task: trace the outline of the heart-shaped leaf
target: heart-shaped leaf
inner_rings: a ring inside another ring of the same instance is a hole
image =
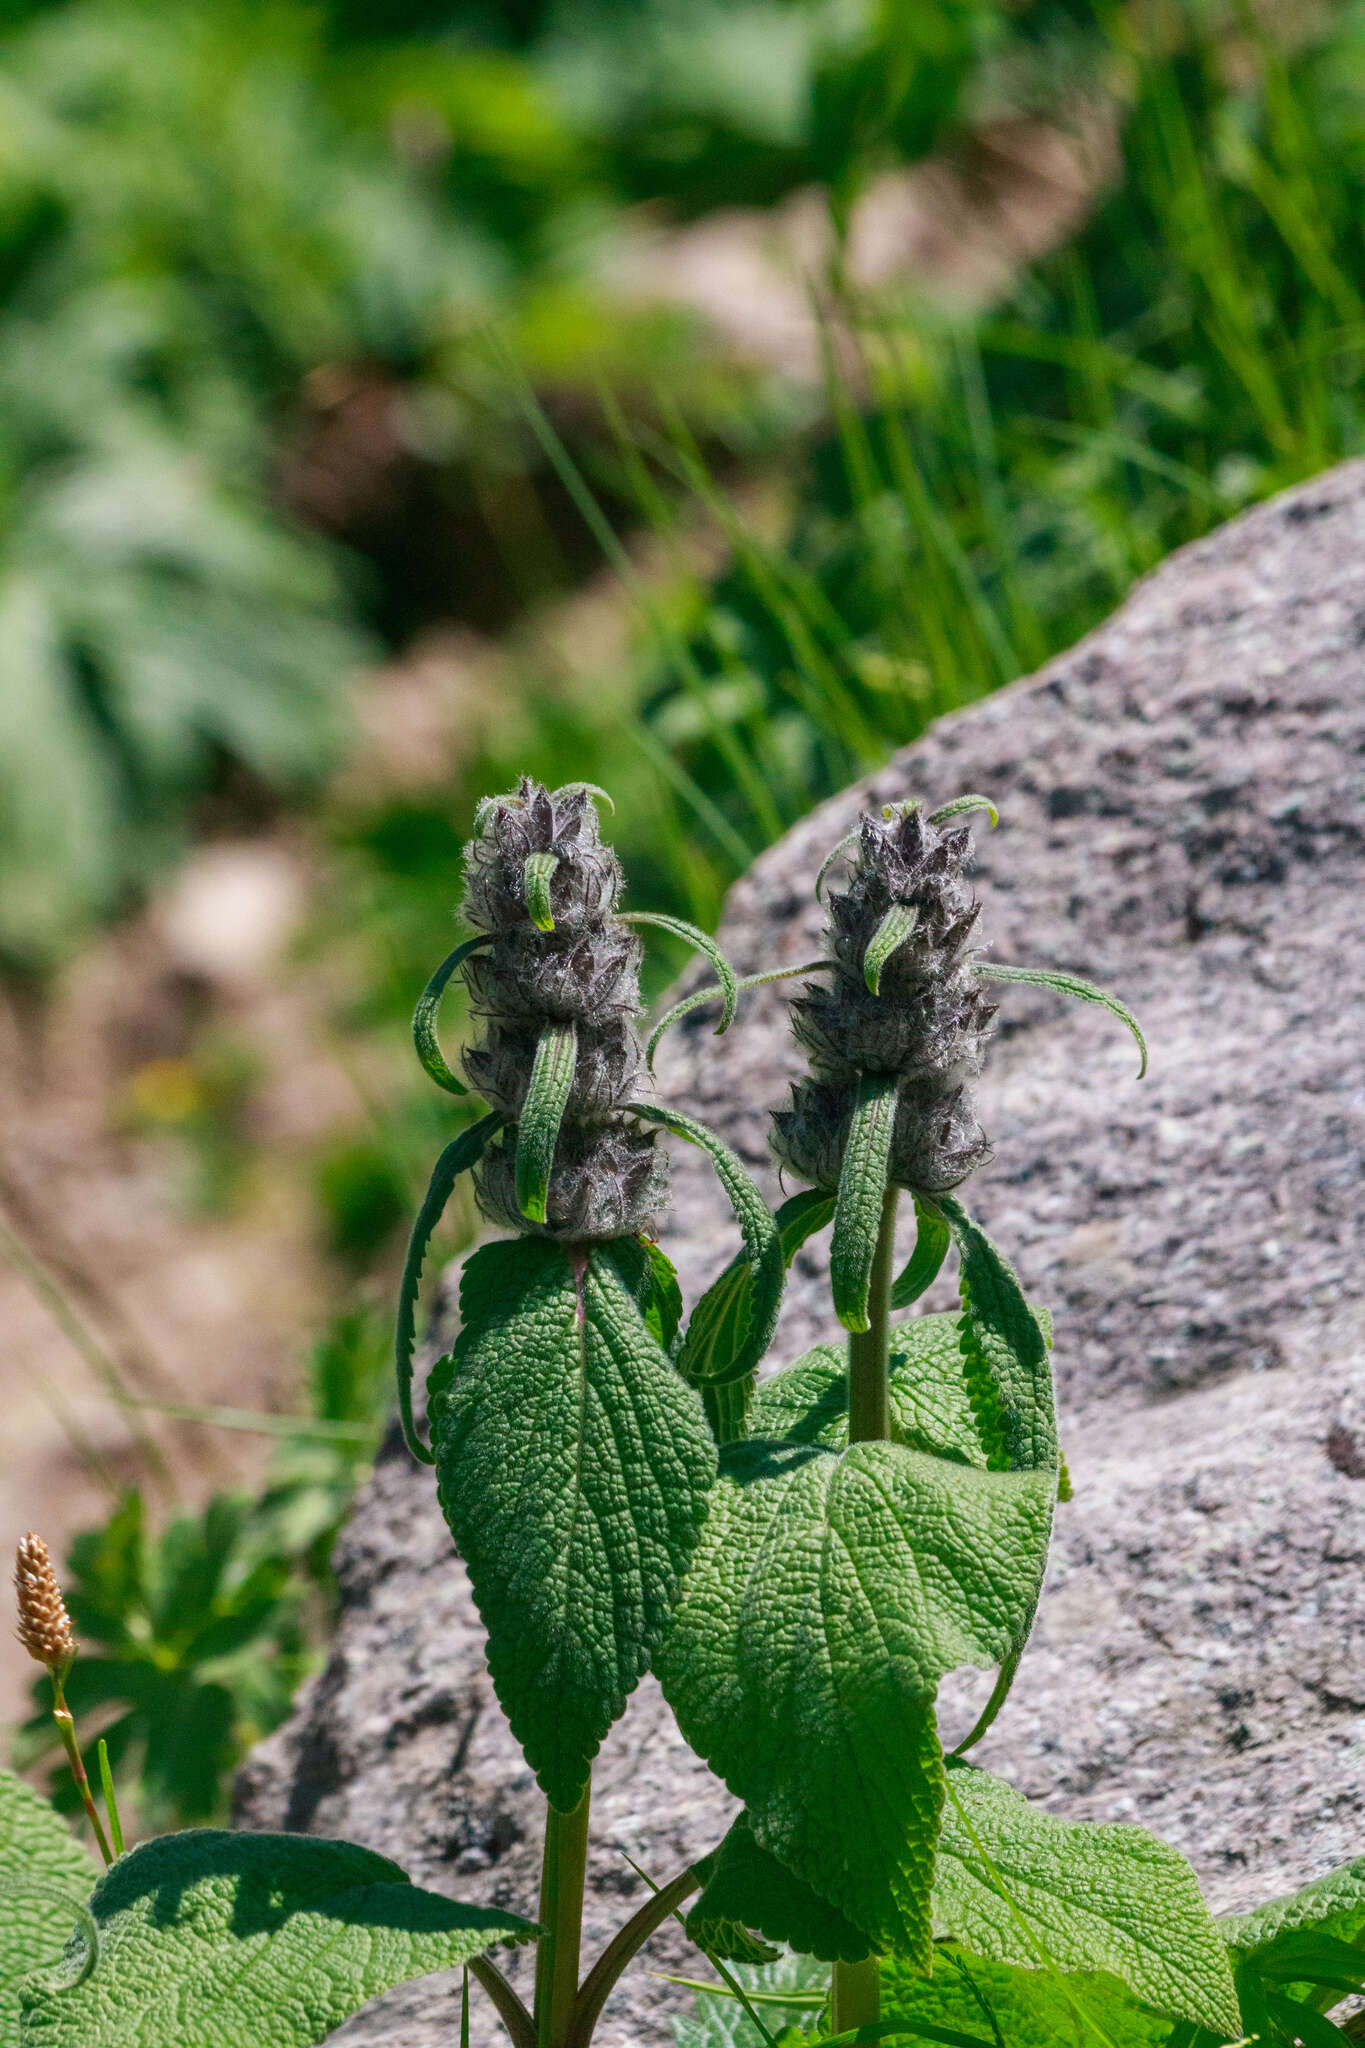
[[[992,1665],[1007,1654],[1031,1618],[1055,1485],[1053,1473],[994,1473],[889,1443],[856,1444],[845,1452],[754,1439],[725,1451],[694,1567],[655,1663],[685,1737],[746,1803],[756,1840],[867,1931],[875,1948],[905,1948],[928,1964],[928,1881],[942,1795],[942,1766],[932,1706],[940,1677],[960,1664]]]
[[[994,1960],[1066,1972],[1106,1972],[1119,1980],[1133,1996],[1163,2012],[1207,2028],[1220,2040],[1238,2036],[1241,2022],[1227,1954],[1187,1860],[1176,1850],[1139,1826],[1065,1822],[1033,1806],[1013,1788],[981,1770],[961,1766],[950,1769],[934,1894],[934,1931]]]
[[[530,1923],[504,1912],[460,1904],[412,1885],[397,1864],[352,1844],[292,1835],[194,1830],[146,1842],[115,1864],[97,1885],[89,1904],[101,1934],[98,1966],[83,1982],[62,1988],[55,1982],[23,1988],[24,2048],[239,2048],[314,2048],[371,1998],[416,1976],[461,1966],[498,1942],[524,1940],[536,1931]]]
[[[715,1467],[715,1453],[698,1398],[670,1364],[605,1247],[575,1254],[542,1239],[489,1243],[466,1261],[461,1286],[462,1330],[451,1357],[440,1362],[430,1380],[431,1427],[442,1507],[468,1569],[488,1638],[488,1663],[498,1698],[548,1798],[563,1812],[577,1804],[602,1738],[647,1668],[696,1541]]]

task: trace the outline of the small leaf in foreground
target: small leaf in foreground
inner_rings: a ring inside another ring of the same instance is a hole
[[[803,1955],[826,1961],[859,1961],[869,1952],[868,1936],[757,1842],[746,1814],[741,1811],[716,1853],[707,1882],[686,1918],[687,1934],[711,1956],[748,1961],[757,1960],[741,1946],[737,1936],[750,1929]]]
[[[76,1988],[24,1988],[25,2043],[46,2048],[252,2048],[313,2048],[377,1994],[420,1975],[458,1967],[498,1942],[526,1940],[536,1929],[508,1913],[463,1905],[413,1886],[396,1864],[351,1844],[305,1837],[193,1830],[147,1842],[117,1862],[97,1886],[90,1903],[101,1934],[101,1959],[95,1972]]]
[[[893,1283],[891,1301],[892,1310],[901,1310],[910,1306],[925,1293],[940,1271],[951,1241],[951,1231],[945,1219],[936,1207],[917,1195],[914,1199],[917,1222],[916,1243],[911,1257]]]
[[[98,1868],[54,1809],[18,1777],[0,1769],[0,2040],[10,2042],[17,2034],[20,2012],[18,1989],[20,1978],[58,1962],[73,1930],[75,1915],[62,1903],[65,1896],[83,1903],[98,1877]]]
[[[1226,1952],[1186,1858],[1147,1830],[1129,1825],[1065,1822],[1033,1806],[1008,1784],[979,1769],[950,1768],[934,1895],[935,1932],[995,1960],[1054,1969],[1109,1973],[1146,2005],[1207,2028],[1221,2038],[1235,2038],[1240,2030],[1239,2011]]]
[[[944,1943],[936,1944],[932,1978],[926,1978],[899,1958],[887,1958],[881,1971],[883,2020],[902,2025],[906,2042],[938,2038],[927,2030],[933,2027],[953,2028],[994,2048],[1003,2042],[1007,2048],[1167,2048],[1172,2035],[1170,2018],[1146,2010],[1109,1977],[1083,1974],[1058,1975],[1002,1964]]]

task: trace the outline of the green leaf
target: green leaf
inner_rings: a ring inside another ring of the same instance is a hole
[[[430,1378],[431,1424],[442,1508],[465,1560],[488,1636],[488,1664],[503,1711],[549,1799],[564,1812],[577,1803],[599,1744],[649,1663],[698,1535],[716,1458],[696,1394],[685,1386],[652,1335],[609,1253],[602,1247],[574,1255],[552,1242],[528,1239],[489,1243],[466,1260],[461,1287],[462,1330],[452,1354]]]
[[[648,1238],[616,1240],[605,1249],[610,1253],[625,1284],[636,1300],[647,1326],[665,1353],[671,1350],[682,1317],[682,1298],[675,1268],[661,1246]]]
[[[721,1020],[717,1027],[717,1036],[729,1030],[735,1014],[738,984],[733,968],[715,941],[689,921],[659,913],[637,911],[620,914],[618,921],[625,924],[644,924],[661,929],[684,941],[710,960],[715,969],[723,991],[723,1008]]]
[[[1224,1942],[1242,1958],[1254,1959],[1258,1964],[1273,1959],[1278,1946],[1288,1937],[1310,1930],[1351,1944],[1365,1941],[1365,1857],[1358,1858],[1307,1884],[1298,1891],[1241,1915],[1224,1917],[1217,1923]]]
[[[550,886],[553,876],[559,865],[558,857],[550,851],[540,851],[527,856],[524,869],[524,892],[528,913],[533,924],[542,932],[553,932],[555,925],[551,903]]]
[[[993,1469],[1032,1470],[1057,1466],[1058,1450],[1049,1346],[1041,1322],[1024,1297],[1014,1272],[986,1235],[952,1196],[935,1197],[952,1231],[960,1257],[960,1290],[964,1311],[960,1326],[961,1347],[970,1396]]]
[[[1139,1079],[1147,1072],[1148,1051],[1144,1035],[1134,1015],[1118,998],[1082,978],[1059,972],[1001,965],[990,961],[975,960],[971,963],[972,971],[989,980],[1004,983],[1017,983],[1046,987],[1104,1007],[1120,1019],[1132,1033],[1140,1052]]]
[[[830,1272],[833,1303],[839,1322],[855,1333],[868,1328],[870,1282],[886,1192],[891,1141],[896,1117],[898,1076],[869,1073],[860,1077],[840,1175],[831,1247]]]
[[[815,899],[817,903],[821,902],[823,885],[830,870],[843,855],[861,843],[861,832],[859,828],[855,828],[840,839],[825,857],[818,872],[815,885]]]
[[[9,2041],[17,2036],[20,2014],[19,1979],[57,1963],[72,1933],[78,1914],[98,1876],[97,1866],[52,1807],[19,1778],[0,1769],[0,2040]]]
[[[918,921],[918,905],[896,902],[889,907],[865,949],[863,965],[865,985],[873,995],[879,995],[881,972],[888,959],[912,934]]]
[[[891,1329],[889,1379],[893,1439],[928,1454],[986,1467],[989,1456],[963,1380],[958,1319],[949,1314],[921,1315]],[[847,1442],[847,1359],[844,1345],[825,1345],[814,1349],[764,1382],[756,1395],[750,1433],[842,1448]]]
[[[689,1382],[720,1386],[745,1379],[766,1353],[775,1329],[785,1281],[785,1267],[777,1223],[753,1180],[736,1155],[702,1124],[679,1112],[654,1105],[635,1103],[628,1106],[630,1114],[656,1123],[708,1153],[739,1224],[750,1281],[748,1320],[739,1346],[723,1367],[706,1367],[706,1328],[700,1329],[694,1350],[691,1318],[678,1355],[677,1368]]]
[[[891,1304],[894,1311],[910,1307],[929,1287],[938,1275],[951,1242],[951,1232],[945,1219],[933,1203],[917,1194],[914,1198],[917,1226],[916,1242],[911,1257],[892,1285]]]
[[[100,1965],[81,1985],[24,1990],[25,2043],[51,2048],[260,2048],[313,2048],[378,1993],[430,1972],[456,1968],[500,1941],[521,1941],[536,1932],[530,1923],[501,1911],[462,1905],[412,1885],[397,1864],[345,1842],[289,1835],[194,1830],[146,1842],[115,1864],[97,1886],[90,1904],[101,1934]]]
[[[1226,2039],[1240,2033],[1240,2016],[1227,1955],[1185,1857],[1139,1826],[1064,1822],[1036,1808],[1006,1783],[968,1765],[950,1768],[934,1895],[934,1931],[996,1961],[1113,1975],[1135,1997],[1174,2018],[1189,2020]]]
[[[725,1377],[741,1351],[751,1315],[752,1271],[747,1255],[739,1255],[728,1265],[697,1302],[689,1321],[687,1336],[687,1372],[695,1384]],[[785,1269],[789,1267],[797,1252],[810,1236],[827,1226],[834,1213],[835,1198],[822,1190],[802,1190],[779,1207],[775,1219]]]
[[[1132,2048],[1166,2048],[1171,2038],[1171,2020],[1146,2010],[1109,1976],[1075,1973],[1063,1977],[1037,1969],[1008,1966],[961,1950],[954,1944],[936,1943],[932,1977],[926,1978],[902,1958],[888,1958],[881,1967],[882,2019],[904,2026],[909,2039],[936,2039],[928,2027],[954,2027],[981,2040],[988,2048]]]
[[[437,1022],[442,997],[453,974],[473,953],[492,942],[485,934],[460,943],[447,957],[429,980],[417,1003],[412,1022],[413,1039],[419,1060],[428,1076],[447,1092],[462,1096],[468,1092],[466,1085],[454,1075],[444,1057],[437,1034]]]
[[[411,1405],[412,1364],[415,1347],[415,1321],[422,1269],[429,1244],[460,1174],[478,1163],[490,1139],[507,1119],[499,1112],[492,1112],[460,1134],[440,1153],[409,1241],[401,1281],[395,1333],[395,1366],[401,1427],[409,1452],[423,1463],[435,1462],[417,1433]]]
[[[995,828],[999,823],[998,811],[991,800],[979,794],[969,793],[959,797],[942,806],[930,814],[930,822],[937,826],[945,823],[953,817],[977,810],[984,810],[989,816],[991,828]]]
[[[694,1566],[655,1664],[684,1736],[746,1805],[757,1841],[859,1925],[877,1948],[906,1947],[928,1965],[928,1881],[942,1795],[942,1766],[932,1707],[939,1678],[962,1663],[991,1665],[1006,1655],[1031,1616],[1051,1508],[1053,1475],[991,1473],[887,1443],[858,1444],[845,1451],[753,1440],[726,1449]]]
[[[652,1072],[656,1047],[667,1030],[697,1009],[718,1000],[724,1002],[726,991],[722,985],[702,988],[683,998],[664,1013],[651,1032],[646,1049],[646,1066]],[[815,961],[755,974],[737,979],[735,986],[737,992],[744,992],[757,987],[831,968],[834,963],[824,958]]]
[[[515,1158],[515,1178],[517,1201],[522,1213],[534,1222],[545,1223],[550,1178],[564,1112],[573,1083],[577,1058],[577,1030],[572,1020],[547,1024],[539,1037],[526,1096],[518,1119]]]
[[[757,1842],[746,1813],[741,1812],[717,1851],[705,1886],[686,1918],[686,1932],[709,1955],[744,1961],[770,1960],[752,1954],[741,1944],[750,1929],[801,1954],[827,1961],[860,1961],[868,1952],[868,1936]]]

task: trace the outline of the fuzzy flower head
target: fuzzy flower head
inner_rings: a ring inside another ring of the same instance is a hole
[[[478,1030],[462,1061],[469,1081],[494,1109],[515,1122],[525,1110],[539,1048],[549,1028],[572,1033],[544,1219],[531,1220],[517,1198],[516,1139],[508,1134],[491,1145],[475,1172],[476,1194],[486,1217],[509,1228],[575,1241],[608,1239],[644,1230],[666,1197],[666,1168],[653,1131],[621,1113],[635,1091],[643,1058],[638,1033],[641,940],[616,916],[624,879],[615,853],[602,842],[592,793],[582,784],[552,792],[525,777],[515,792],[483,801],[467,863],[464,917],[490,943],[470,956],[463,969]]]
[[[792,1006],[795,1037],[807,1055],[812,1075],[794,1087],[791,1108],[774,1114],[773,1147],[784,1164],[816,1186],[837,1187],[858,1083],[863,1076],[892,1076],[898,1084],[888,1177],[897,1185],[931,1195],[953,1189],[991,1155],[975,1111],[974,1090],[995,1011],[973,970],[973,940],[980,910],[966,877],[972,842],[967,828],[937,823],[914,802],[862,816],[857,831],[835,851],[856,854],[848,889],[832,894],[826,939],[831,969],[828,985],[811,984]]]

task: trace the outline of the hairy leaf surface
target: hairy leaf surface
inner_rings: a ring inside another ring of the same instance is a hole
[[[193,1830],[144,1843],[116,1863],[97,1885],[90,1904],[101,1934],[98,1968],[77,1988],[29,1987],[24,1993],[24,2048],[298,2048],[323,2042],[347,2017],[384,1990],[430,1972],[455,1968],[499,1942],[526,1939],[534,1926],[505,1912],[460,1904],[412,1885],[398,1866],[376,1854],[343,1842],[289,1835]]]
[[[856,1333],[868,1329],[870,1284],[887,1185],[891,1142],[896,1118],[897,1076],[877,1074],[860,1076],[841,1170],[831,1246],[830,1273],[833,1304],[840,1323]]]
[[[717,1852],[707,1882],[686,1918],[686,1931],[709,1955],[748,1962],[762,1960],[745,1940],[745,1931],[751,1929],[802,1954],[826,1961],[859,1961],[869,1952],[869,1935],[812,1890],[799,1876],[758,1844],[746,1813],[741,1811]]]
[[[1171,2035],[1171,2020],[1143,2008],[1110,1977],[1090,1974],[1058,1975],[1001,1964],[949,1944],[936,1945],[933,1974],[928,1980],[900,1958],[887,1958],[881,1972],[883,2020],[904,2022],[908,2040],[924,2038],[923,2028],[937,2026],[982,2040],[984,2048],[997,2048],[997,2040],[1012,2048],[1167,2048]]]
[[[892,1284],[891,1305],[895,1311],[909,1307],[927,1290],[939,1273],[951,1241],[951,1230],[938,1208],[916,1194],[914,1201],[917,1220],[917,1237],[912,1255]]]
[[[1043,1326],[1025,1298],[1013,1270],[986,1235],[952,1196],[936,1197],[952,1231],[960,1259],[959,1282],[964,1311],[959,1331],[969,1391],[993,1470],[1028,1470],[1057,1465],[1058,1449],[1049,1347]]]
[[[960,1767],[950,1770],[934,1893],[935,1932],[997,1961],[1071,1971],[1108,1972],[1144,2003],[1226,2038],[1240,2033],[1239,2012],[1226,1952],[1185,1857],[1140,1826],[1064,1822],[1034,1807],[1010,1786],[983,1771]]]
[[[1241,1957],[1263,1958],[1284,1938],[1307,1930],[1359,1945],[1365,1935],[1365,1857],[1360,1857],[1315,1880],[1295,1892],[1242,1915],[1223,1917],[1217,1924],[1224,1942]]]
[[[649,1663],[696,1541],[716,1458],[697,1396],[678,1377],[604,1247],[576,1259],[556,1244],[526,1239],[488,1244],[466,1261],[461,1288],[462,1331],[451,1356],[437,1365],[430,1383],[431,1424],[442,1508],[468,1569],[488,1637],[488,1661],[498,1698],[548,1798],[563,1811],[576,1805],[601,1740]]]
[[[960,1352],[958,1319],[950,1314],[925,1315],[891,1329],[890,1402],[893,1440],[934,1455],[961,1460],[985,1468],[988,1463],[986,1447],[966,1389]],[[760,1386],[752,1409],[752,1434],[841,1448],[847,1443],[848,1366],[844,1344],[819,1345]]]
[[[16,2038],[20,2018],[19,1980],[32,1971],[45,1969],[59,1960],[75,1925],[75,1916],[61,1903],[65,1895],[83,1904],[97,1879],[98,1868],[54,1809],[18,1777],[0,1769],[0,2041]]]
[[[942,1766],[932,1708],[939,1678],[960,1664],[990,1665],[1005,1656],[1031,1616],[1038,1581],[1034,1563],[1051,1514],[1053,1474],[995,1474],[890,1443],[858,1444],[845,1451],[751,1439],[726,1451],[695,1564],[656,1664],[686,1739],[746,1802],[757,1841],[869,1932],[875,1946],[907,1948],[928,1962],[928,1880],[942,1796]]]
[[[741,1352],[751,1319],[752,1271],[748,1258],[740,1254],[728,1265],[697,1302],[688,1323],[685,1366],[688,1376],[698,1381],[724,1378]],[[810,1236],[827,1226],[834,1213],[835,1198],[822,1190],[808,1189],[791,1196],[778,1210],[775,1217],[784,1267],[789,1267],[793,1257]]]

